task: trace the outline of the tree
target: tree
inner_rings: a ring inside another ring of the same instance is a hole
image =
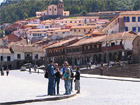
[[[133,9],[136,10],[140,10],[140,1],[138,0],[136,2],[135,0],[134,7]]]

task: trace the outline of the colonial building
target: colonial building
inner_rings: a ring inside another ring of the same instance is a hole
[[[53,4],[48,6],[47,9],[41,12],[36,12],[36,17],[40,18],[39,17],[53,16],[69,16],[70,12],[68,11],[64,11],[64,4],[63,0],[60,0],[58,3],[58,5],[53,5]]]
[[[132,31],[136,33],[140,33],[140,11],[125,11],[127,12],[122,12],[118,15],[113,18],[110,22],[111,23],[107,24],[105,28],[103,28],[103,32],[105,32],[107,34],[122,32],[127,31]]]
[[[126,31],[128,32],[122,32],[109,35],[106,35],[106,37],[99,41],[102,42],[102,49],[103,55],[102,55],[104,59],[103,61],[106,62],[108,61],[106,60],[111,61],[116,61],[123,60],[127,60],[128,56],[131,55],[132,55],[133,51],[133,44],[132,44],[134,39],[137,37],[137,34],[133,33],[134,32],[130,32]]]
[[[5,47],[4,48],[0,48],[0,67],[2,67],[3,65],[4,69],[10,68],[8,69],[12,69],[14,66],[14,62],[13,64],[14,60],[14,55],[10,50],[9,48]]]
[[[94,26],[72,26],[70,30],[71,31],[71,35],[76,36],[82,36],[95,30],[96,29],[96,25]]]
[[[65,55],[66,57],[65,53],[66,55],[66,50],[65,49],[67,46],[72,44],[78,41],[77,37],[76,39],[63,40],[58,42],[46,47],[46,60],[48,64],[50,60],[54,60],[53,61],[58,63],[61,64],[66,60],[65,57],[66,59]]]
[[[67,44],[70,40],[60,42],[56,43],[53,45],[48,47],[46,51],[47,56],[46,56],[49,60],[52,59],[56,62],[62,63],[61,61],[67,60],[71,65],[84,65],[88,63],[89,61],[93,61],[93,63],[107,62],[114,61],[127,60],[128,56],[132,55],[133,51],[132,47],[132,43],[133,41],[137,36],[135,33],[131,32],[122,32],[120,33],[116,33],[116,34],[95,36],[93,34],[93,37],[85,37],[81,38],[78,40],[76,42]]]
[[[15,69],[20,68],[23,64],[28,63],[30,63],[40,65],[44,64],[43,58],[44,56],[44,52],[42,48],[40,47],[26,46],[28,45],[23,46],[25,45],[20,46],[22,45],[9,45],[8,47],[0,48],[0,66],[3,66],[5,70],[6,68],[7,70],[7,66],[9,69]]]
[[[40,47],[34,47],[26,45],[25,46],[23,45],[21,46],[17,45],[19,46],[15,45],[16,46],[13,45],[11,46],[10,47],[10,51],[13,53],[14,57],[14,64],[15,64],[14,68],[20,68],[23,64],[28,63],[36,64],[41,65],[45,62],[42,61],[42,58],[44,54],[43,49]]]

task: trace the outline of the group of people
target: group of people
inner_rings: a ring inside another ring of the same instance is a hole
[[[76,74],[74,75],[72,68],[67,61],[65,61],[62,68],[60,70],[59,67],[58,63],[54,63],[53,61],[50,61],[50,64],[47,66],[46,71],[48,74],[48,95],[56,95],[55,87],[57,87],[57,95],[59,95],[59,89],[60,79],[64,80],[65,94],[66,95],[67,95],[71,94],[73,84],[73,80],[75,77],[75,90],[77,90],[77,93],[80,93],[80,74],[79,67],[75,68],[78,70],[76,70]]]

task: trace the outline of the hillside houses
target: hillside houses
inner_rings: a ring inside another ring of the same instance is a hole
[[[128,31],[132,31],[136,33],[140,33],[140,11],[124,11],[126,12],[122,12],[118,15],[113,18],[106,26],[106,27],[103,28],[103,32],[107,34],[115,33],[120,32]]]
[[[34,64],[37,63],[40,65],[45,63],[46,64],[51,60],[62,64],[64,60],[68,60],[71,65],[86,65],[89,61],[93,61],[93,63],[99,63],[103,62],[106,63],[112,61],[116,61],[116,62],[128,59],[128,56],[134,56],[134,55],[138,56],[138,51],[135,43],[139,43],[133,41],[138,37],[140,24],[139,23],[140,11],[124,11],[119,13],[111,20],[101,19],[97,16],[81,16],[64,18],[50,19],[42,21],[38,18],[27,19],[18,21],[7,27],[6,31],[11,33],[3,39],[7,42],[4,47],[4,52],[2,47],[0,48],[3,53],[3,56],[1,53],[1,61],[5,62],[5,66],[10,64],[7,62],[14,62],[8,67],[13,68],[18,68],[24,64],[29,62]],[[0,40],[0,44],[3,46],[3,42],[4,41]],[[5,54],[7,60],[3,60]]]

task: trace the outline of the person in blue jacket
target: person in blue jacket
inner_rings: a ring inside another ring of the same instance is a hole
[[[50,61],[50,63],[47,68],[48,74],[48,95],[55,95],[55,75],[54,64],[53,66],[54,62],[52,61]]]

